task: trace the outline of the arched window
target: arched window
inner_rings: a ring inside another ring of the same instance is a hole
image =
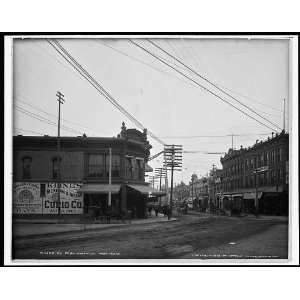
[[[23,179],[30,179],[31,177],[31,170],[32,158],[30,157],[25,157],[22,159],[23,165]]]
[[[52,178],[54,179],[58,179],[59,171],[59,162],[61,165],[61,160],[62,160],[60,157],[58,161],[58,157],[54,157],[52,160]]]

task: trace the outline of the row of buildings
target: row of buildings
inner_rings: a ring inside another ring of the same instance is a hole
[[[108,209],[116,214],[126,214],[130,211],[133,217],[145,217],[147,202],[151,197],[165,194],[152,188],[145,181],[145,172],[152,170],[147,163],[150,153],[151,146],[147,139],[147,131],[141,132],[135,129],[126,129],[123,121],[120,134],[116,137],[110,137],[106,138],[81,136],[75,137],[60,137],[60,151],[57,147],[58,137],[46,136],[14,136],[13,141],[13,212],[15,216],[34,215],[88,215],[92,216],[105,214]],[[111,203],[108,203],[109,199],[109,190],[111,194]],[[109,184],[109,170],[111,175],[111,184]]]
[[[189,185],[189,197],[193,199],[195,206],[204,210],[218,208],[224,210],[236,210],[246,212],[252,212],[256,209],[259,213],[270,214],[288,214],[288,190],[289,186],[288,182],[289,166],[289,135],[283,131],[279,134],[276,134],[264,141],[257,141],[252,147],[236,149],[230,149],[220,160],[222,165],[222,169],[213,168],[208,175],[200,178],[194,175]]]

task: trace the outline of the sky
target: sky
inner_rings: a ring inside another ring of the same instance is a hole
[[[233,148],[247,147],[253,145],[257,139],[266,139],[276,128],[212,86],[206,81],[190,73],[172,58],[163,53],[146,40],[134,37],[134,41],[165,60],[171,65],[242,110],[274,129],[267,128],[216,97],[153,57],[124,38],[111,38],[57,39],[61,44],[117,101],[145,127],[167,144],[181,144],[184,151],[197,151],[226,153],[231,146],[232,140],[231,134],[243,136],[233,136]],[[57,125],[43,122],[28,115],[28,111],[56,123],[58,110],[57,90],[65,94],[65,103],[61,106],[62,125],[69,128],[61,130],[61,136],[76,136],[85,133],[89,136],[117,136],[121,129],[121,122],[125,122],[127,129],[137,127],[118,110],[66,62],[45,39],[16,39],[13,46],[14,126],[14,134],[33,135],[57,135]],[[154,42],[203,76],[223,89],[228,93],[282,129],[283,125],[283,99],[286,98],[286,125],[289,117],[289,45],[286,39],[271,39],[205,38],[187,37],[183,38],[152,38]],[[206,175],[214,164],[221,169],[220,159],[221,154],[208,154],[198,153],[183,153],[183,169],[174,173],[174,183],[183,181],[187,184],[193,173],[202,176]],[[148,136],[149,140],[152,145],[151,156],[159,152],[164,148],[160,143]],[[162,166],[164,157],[160,156],[149,163],[153,169]]]

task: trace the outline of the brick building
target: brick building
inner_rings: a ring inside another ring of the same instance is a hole
[[[270,214],[288,214],[288,173],[289,151],[289,135],[283,131],[279,134],[273,135],[264,141],[257,141],[253,146],[246,149],[242,147],[238,150],[229,149],[228,153],[220,159],[223,167],[222,178],[222,186],[220,207],[224,209],[235,209],[247,212],[253,211],[255,206],[256,191],[257,191],[258,205],[259,213]]]
[[[135,217],[145,217],[146,203],[150,195],[160,195],[160,192],[150,187],[145,181],[145,169],[150,152],[151,146],[147,140],[147,131],[141,132],[135,129],[127,129],[123,122],[121,133],[116,137],[88,137],[84,136],[74,137],[61,137],[61,152],[57,153],[57,137],[45,136],[41,137],[35,136],[14,136],[13,141],[13,214],[18,215],[29,215],[33,214],[52,215],[58,214],[58,188],[60,183],[60,214],[65,215],[87,215],[104,214],[109,210],[121,214],[130,210]],[[111,172],[112,184],[109,186],[109,148],[111,148]],[[108,192],[110,188],[112,195],[111,207],[108,207]],[[60,181],[58,177],[59,163],[60,165]]]

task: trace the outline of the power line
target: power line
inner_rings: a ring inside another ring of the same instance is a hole
[[[94,41],[101,45],[111,49],[120,54],[138,62],[151,68],[156,71],[169,76],[177,79],[181,81],[187,83],[185,84],[190,84],[189,82],[185,81],[180,78],[169,73],[161,69],[155,67],[149,63],[146,62],[140,59],[128,54],[123,51],[122,51],[104,43],[99,41],[100,40],[96,40]]]
[[[31,130],[23,129],[15,127],[14,130],[25,132],[34,133],[35,134],[44,135],[44,133],[39,132]]]
[[[145,127],[132,115],[124,108],[98,83],[88,72],[88,71],[83,68],[74,58],[56,39],[52,41],[56,44],[55,45],[49,40],[47,38],[47,42],[78,72],[102,95],[110,102],[121,112],[135,124],[140,128],[145,129]],[[148,131],[149,136],[156,140],[160,143],[164,145],[164,142],[158,138],[150,131]]]
[[[52,114],[43,110],[40,108],[28,102],[19,99],[17,98],[21,98],[21,97],[17,95],[16,97],[18,102],[22,103],[29,106],[30,107],[34,108],[34,109],[43,113],[49,116],[57,118],[58,117],[54,114]],[[61,120],[65,121],[64,122],[72,124],[78,126],[82,128],[93,130],[92,128],[88,127],[78,123],[76,123],[72,121],[67,120],[62,118]],[[23,96],[22,97],[23,99]]]
[[[245,115],[271,130],[273,131],[277,131],[272,128],[254,117],[250,115],[234,105],[230,102],[223,98],[219,95],[213,92],[207,88],[190,77],[183,73],[166,62],[158,57],[154,54],[145,48],[134,42],[130,39],[129,40],[130,42],[141,49],[146,52],[150,55],[154,57],[174,70],[186,78],[190,80],[196,84],[207,92],[213,95],[222,101],[228,104]]]
[[[240,96],[246,99],[251,100],[251,101],[259,104],[275,111],[280,112],[282,113],[283,111],[282,110],[266,104],[262,102],[252,98],[234,90],[230,89],[219,83],[215,82],[216,85],[223,88],[228,91]],[[197,62],[197,60],[201,59],[199,57],[196,52],[195,55],[196,63],[199,69],[200,69],[199,65]],[[274,114],[272,114],[261,111],[257,109],[256,110],[268,115],[278,116],[280,115]],[[183,39],[181,40],[185,41],[187,40]],[[192,49],[192,47],[189,48]]]
[[[20,112],[28,116],[38,120],[52,126],[57,126],[57,123],[46,118],[38,114],[33,113],[21,107],[17,106],[15,106],[15,109]],[[64,125],[60,127],[66,131],[68,131],[70,132],[82,134],[82,133],[72,128],[68,127]]]
[[[173,55],[168,52],[158,45],[151,40],[149,39],[147,39],[150,43],[178,62],[188,69],[190,71],[213,86],[226,95],[237,102],[241,105],[245,107],[252,112],[258,116],[271,124],[281,130],[281,127],[280,127],[276,124],[266,118],[258,113],[253,109],[247,105],[237,99],[223,89],[218,86],[214,83],[187,65]]]
[[[185,136],[160,136],[160,138],[168,139],[179,138],[185,139],[200,138],[224,138],[234,136],[238,137],[241,136],[266,136],[272,134],[270,133],[256,133],[258,134],[252,133],[254,134],[251,133],[247,134],[236,134],[218,135],[203,135]]]

